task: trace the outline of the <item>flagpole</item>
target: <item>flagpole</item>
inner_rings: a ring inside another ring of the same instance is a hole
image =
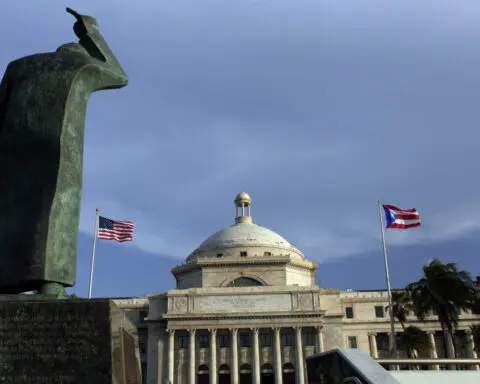
[[[93,278],[94,266],[95,256],[96,246],[98,235],[99,214],[100,209],[96,208],[95,224],[94,226],[93,243],[92,254],[91,263],[90,274],[89,287],[88,296],[89,300],[91,298],[92,288]]]
[[[381,235],[383,248],[384,259],[385,273],[387,288],[388,298],[388,302],[390,321],[391,331],[391,335],[393,354],[394,358],[398,358],[396,343],[396,339],[394,322],[395,320],[393,314],[392,298],[391,289],[389,270],[388,261],[387,251],[385,237],[385,229],[383,219],[382,205],[380,201],[378,201],[379,216],[380,218]]]

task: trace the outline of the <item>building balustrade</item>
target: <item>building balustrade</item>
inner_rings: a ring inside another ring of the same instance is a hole
[[[282,384],[284,373],[294,374],[296,383],[305,384],[305,370],[304,363],[305,357],[324,351],[323,332],[321,327],[316,328],[313,340],[302,327],[282,328],[273,328],[256,328],[246,329],[230,328],[226,334],[224,328],[219,335],[216,328],[208,329],[208,334],[203,330],[168,330],[168,368],[166,372],[168,381],[175,384],[175,360],[187,361],[188,367],[188,384],[196,384],[200,366],[204,374],[209,374],[209,384],[219,384],[219,375],[230,375],[230,383],[235,384],[240,383],[240,375],[251,374],[251,383],[258,384],[262,381],[262,375],[273,375],[276,384]],[[367,336],[371,356],[383,364],[392,359],[391,353],[386,342],[389,334],[370,332]],[[427,331],[428,337],[432,347],[428,356],[428,369],[438,370],[445,368],[445,359],[440,359],[444,353],[438,354],[438,348],[444,348],[438,343],[443,343],[439,338],[439,332]],[[462,336],[465,343],[457,348],[460,357],[470,359],[476,359],[477,355],[474,350],[471,333],[463,331]],[[471,364],[464,367],[458,361],[459,369],[479,369],[479,365]],[[399,359],[407,357],[405,351],[399,351]],[[414,360],[425,365],[424,360]],[[290,367],[285,369],[286,363]],[[305,340],[311,345],[306,345]]]

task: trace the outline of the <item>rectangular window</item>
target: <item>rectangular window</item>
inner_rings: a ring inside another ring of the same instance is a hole
[[[219,347],[222,348],[228,348],[230,347],[229,342],[230,339],[228,334],[219,334],[219,338],[218,343],[219,341]]]
[[[247,252],[245,251],[241,251],[240,254],[241,257],[247,257]]]
[[[306,346],[315,346],[316,344],[316,334],[314,330],[308,329],[303,332],[303,345]]]
[[[282,347],[291,347],[293,344],[293,333],[291,332],[285,332],[281,334],[281,341]]]
[[[209,335],[205,334],[199,334],[198,338],[199,348],[209,348]]]
[[[383,306],[375,306],[375,314],[377,318],[381,318],[385,317],[384,308]]]
[[[349,336],[348,339],[348,344],[349,348],[357,348],[357,337],[355,336]]]
[[[388,351],[389,349],[389,335],[385,333],[379,333],[378,335],[377,333],[376,339],[377,347],[378,351]]]
[[[345,315],[347,319],[353,319],[354,315],[353,311],[353,307],[346,307],[345,310]]]
[[[260,334],[260,345],[263,347],[271,347],[272,345],[272,338],[270,333],[266,333],[266,332]]]
[[[251,345],[251,341],[250,334],[245,332],[241,332],[239,335],[239,339],[240,347],[250,347]]]
[[[271,256],[272,255],[271,252],[264,252],[264,256]]]
[[[139,340],[139,351],[141,354],[145,354],[147,351],[147,345],[145,341],[146,340]]]
[[[143,309],[139,311],[139,322],[142,323],[146,320],[144,319],[147,318],[148,312],[148,310],[145,310]]]
[[[147,331],[146,329],[142,329],[138,331],[138,337],[139,349],[141,354],[147,353],[148,337]]]
[[[188,337],[187,335],[183,335],[179,334],[181,335],[177,335],[176,340],[177,338],[177,348],[180,349],[184,349],[188,348]]]

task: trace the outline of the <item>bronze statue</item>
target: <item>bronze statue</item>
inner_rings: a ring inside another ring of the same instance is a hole
[[[80,42],[61,45],[56,52],[36,54],[18,59],[9,64],[0,85],[0,293],[13,294],[28,291],[36,291],[41,294],[64,295],[64,287],[74,286],[76,277],[77,247],[82,186],[84,131],[86,109],[89,96],[95,91],[121,88],[127,85],[129,79],[99,31],[97,21],[92,17],[79,14],[66,8],[76,19],[73,29]]]

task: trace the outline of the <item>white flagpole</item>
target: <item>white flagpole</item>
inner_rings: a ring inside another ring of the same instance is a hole
[[[90,274],[89,287],[88,296],[89,300],[91,298],[92,288],[93,279],[94,267],[96,244],[98,236],[99,215],[100,210],[96,207],[95,227],[94,225],[93,243],[92,254],[91,263]]]
[[[382,205],[380,201],[378,201],[378,205],[380,221],[381,233],[384,257],[385,273],[387,287],[388,297],[389,312],[391,329],[391,340],[394,358],[398,358],[396,343],[395,327],[394,324],[395,320],[393,315],[392,298],[390,280],[388,261],[386,244],[385,237],[385,229],[383,219],[383,209]]]

